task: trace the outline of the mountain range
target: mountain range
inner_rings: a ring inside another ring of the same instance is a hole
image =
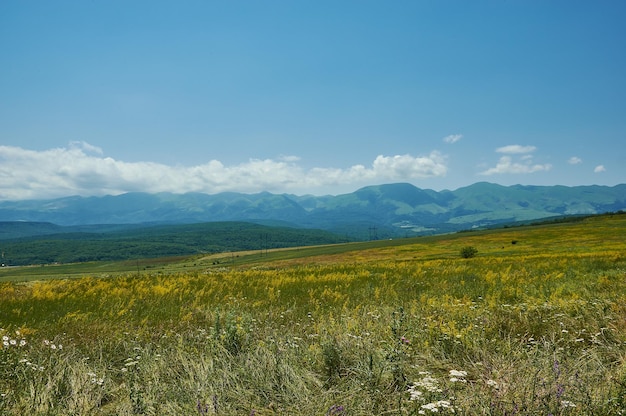
[[[626,209],[626,183],[615,186],[504,186],[491,183],[481,182],[452,191],[437,191],[419,188],[407,183],[397,183],[364,187],[352,193],[333,196],[274,194],[267,192],[248,194],[230,192],[215,194],[189,193],[184,194],[164,193],[152,194],[136,192],[114,196],[92,197],[75,196],[48,200],[0,201],[0,221],[46,222],[64,226],[81,226],[99,224],[183,224],[224,221],[245,221],[268,225],[278,225],[326,230],[355,239],[385,238],[431,234],[531,221],[553,217],[614,212]]]

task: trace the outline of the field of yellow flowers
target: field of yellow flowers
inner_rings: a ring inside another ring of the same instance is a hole
[[[0,415],[425,415],[434,414],[479,415],[626,415],[626,215],[607,215],[578,222],[459,234],[363,249],[254,263],[207,265],[184,271],[147,271],[87,277],[0,283]],[[475,257],[462,258],[460,251],[467,246],[477,249]]]

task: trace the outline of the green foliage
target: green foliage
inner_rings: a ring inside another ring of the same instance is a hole
[[[462,258],[471,258],[475,257],[478,252],[478,251],[475,247],[471,246],[466,246],[461,249],[460,254]]]
[[[249,250],[264,250],[291,247],[337,243],[348,241],[346,239],[325,231],[284,227],[272,227],[249,223],[236,222],[159,226],[137,228],[133,225],[131,230],[121,231],[113,227],[114,231],[97,233],[85,232],[54,234],[1,241],[0,245],[5,254],[6,262],[11,265],[23,265],[123,260],[186,255],[202,253],[213,253]]]
[[[336,339],[331,339],[321,344],[325,372],[328,385],[337,377],[341,377],[344,365],[341,348]]]

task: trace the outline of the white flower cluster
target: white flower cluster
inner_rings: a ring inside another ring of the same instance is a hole
[[[442,398],[443,389],[440,386],[439,380],[431,376],[429,372],[420,372],[421,379],[411,384],[408,389],[410,396],[409,401],[426,401],[427,396],[432,400],[434,395],[435,397],[439,396],[440,400],[433,401],[429,403],[421,404],[417,414],[445,412],[455,413],[455,408],[450,400],[446,400]],[[461,382],[466,383],[467,372],[459,370],[449,370],[450,382]],[[453,397],[446,398],[453,400]]]
[[[500,387],[498,382],[494,380],[490,379],[489,378],[486,382],[487,385],[495,389],[499,389],[499,387]]]
[[[104,377],[98,378],[96,374],[91,372],[87,374],[90,378],[91,383],[96,385],[101,386],[104,384]]]
[[[63,349],[63,345],[61,344],[56,344],[46,339],[46,340],[43,341],[44,345],[48,347],[52,350],[61,350]]]
[[[25,339],[20,339],[20,340],[12,338],[6,335],[2,336],[2,343],[4,348],[17,347],[24,347],[27,343]]]
[[[452,382],[461,382],[466,383],[467,372],[466,371],[456,370],[451,370],[449,371],[450,379],[448,379]]]
[[[408,391],[411,395],[411,400],[414,400],[422,396],[422,390],[431,393],[439,393],[443,391],[438,384],[438,380],[430,376],[430,372],[419,372],[424,377],[420,380],[415,382],[410,386]]]
[[[446,400],[441,400],[434,402],[425,404],[421,406],[421,408],[418,412],[418,414],[426,414],[426,410],[431,412],[436,413],[440,411],[440,409],[444,409],[449,411],[453,413],[456,411],[450,402]]]
[[[138,355],[136,356],[127,358],[124,363],[124,367],[120,370],[123,372],[127,372],[129,368],[133,368],[139,365],[140,359],[141,361],[141,357],[142,356]]]

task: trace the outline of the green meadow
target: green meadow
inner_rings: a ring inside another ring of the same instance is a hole
[[[0,269],[0,415],[422,415],[626,415],[626,214],[589,217],[580,221],[427,237],[278,250],[241,252],[202,256]],[[462,250],[471,246],[475,255],[463,258]]]

